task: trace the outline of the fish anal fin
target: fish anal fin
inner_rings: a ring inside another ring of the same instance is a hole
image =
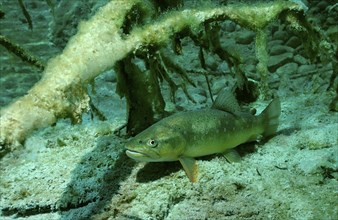
[[[231,150],[228,150],[224,152],[223,153],[224,157],[226,158],[228,162],[233,163],[240,162],[241,158],[241,157],[238,152],[234,149],[229,149]]]
[[[191,182],[197,182],[198,178],[198,166],[196,160],[194,158],[186,157],[182,157],[178,159],[182,165],[184,169],[186,174]]]

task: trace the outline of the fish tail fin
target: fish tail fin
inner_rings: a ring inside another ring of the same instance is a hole
[[[263,126],[264,130],[262,134],[264,138],[275,134],[277,130],[279,123],[279,117],[281,113],[281,104],[279,98],[275,98],[263,111],[260,115],[259,118],[260,116]]]

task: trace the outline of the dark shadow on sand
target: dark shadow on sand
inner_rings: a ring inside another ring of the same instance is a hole
[[[137,176],[137,182],[144,183],[151,182],[155,180],[160,179],[171,174],[175,172],[177,172],[182,168],[181,164],[177,161],[173,162],[161,162],[147,163],[143,168],[138,171]]]
[[[58,210],[61,216],[60,220],[79,219],[92,219],[92,216],[104,212],[104,208],[110,203],[112,198],[118,191],[120,187],[120,183],[126,179],[130,174],[136,163],[131,159],[126,156],[122,144],[123,140],[115,136],[111,137],[104,137],[98,142],[96,147],[90,152],[84,156],[73,171],[72,178],[63,194],[58,202],[59,206]]]

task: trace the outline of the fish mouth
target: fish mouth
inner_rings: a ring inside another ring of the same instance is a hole
[[[134,158],[132,157],[146,156],[144,153],[142,153],[135,151],[131,150],[127,149],[129,150],[126,150],[126,154],[131,157]]]
[[[148,155],[137,151],[129,150],[130,149],[126,150],[126,152],[127,156],[131,158],[139,161],[143,161],[147,162],[151,161],[151,157]]]

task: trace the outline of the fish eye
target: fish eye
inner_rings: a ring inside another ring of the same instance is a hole
[[[156,147],[157,146],[157,142],[153,139],[149,139],[151,140],[148,140],[147,145],[148,143],[148,146],[152,147]]]

